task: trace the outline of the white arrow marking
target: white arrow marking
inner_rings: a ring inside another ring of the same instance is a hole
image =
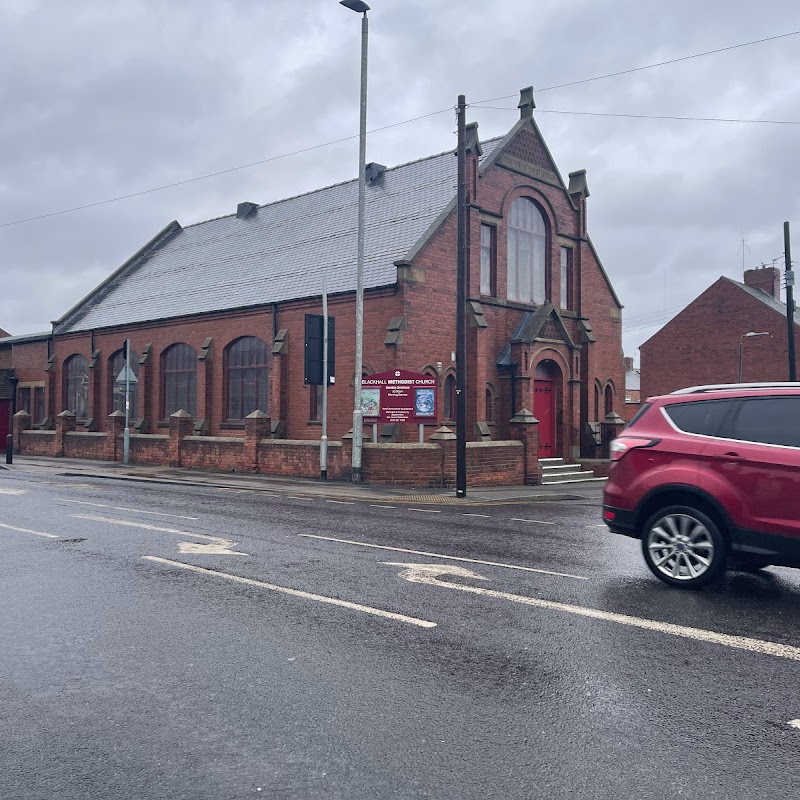
[[[179,543],[179,551],[183,553],[225,555],[248,555],[244,553],[230,550],[237,543],[219,537],[189,532],[176,529],[153,526],[148,524],[91,515],[70,515],[76,518],[91,521],[102,522],[153,531],[167,533],[201,539],[209,541],[210,545],[199,545],[195,543],[183,542]]]
[[[143,556],[144,559],[195,572],[203,575],[217,577],[305,599],[341,607],[368,614],[425,628],[431,628],[436,627],[436,623],[343,600],[280,586],[232,574],[153,556]]]
[[[0,494],[13,495],[21,495],[27,493],[27,490],[23,489],[6,488],[0,487]]]
[[[400,577],[412,582],[433,585],[470,593],[611,622],[756,653],[800,661],[800,647],[722,633],[590,608],[535,598],[439,580],[438,576],[445,574],[468,578],[485,580],[484,577],[463,568],[433,564],[419,564],[384,562],[389,565],[403,567]]]

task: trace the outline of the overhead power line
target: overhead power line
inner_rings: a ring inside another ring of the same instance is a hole
[[[0,224],[0,228],[4,228],[84,210],[197,182],[313,151],[358,138],[355,134],[293,151],[170,183],[97,201],[7,222]],[[537,89],[537,93],[624,75],[742,48],[799,35],[800,31],[793,31],[782,34],[732,45],[650,64]],[[371,130],[371,134],[452,111],[452,106],[382,126]],[[691,121],[752,122],[795,125],[800,122],[765,120],[744,120],[709,118],[670,117],[663,116],[651,118],[686,120]],[[597,112],[560,111],[536,109],[545,113],[557,113],[599,116],[613,116],[637,118],[649,118],[645,115],[623,114],[608,114]],[[479,105],[518,96],[514,94],[477,101],[469,105],[490,109],[494,107]]]
[[[670,115],[638,114],[582,111],[547,109],[536,108],[537,113],[546,113],[570,115],[643,119],[669,120],[703,122],[744,123],[753,123],[783,125],[800,125],[800,121],[786,120],[752,119],[735,118],[701,117]],[[517,111],[518,108],[490,106],[472,104],[472,106],[483,109],[509,111]]]
[[[782,39],[798,35],[800,31],[793,31],[782,34],[732,45],[650,64],[595,76],[536,89],[537,93],[588,83],[609,78],[621,76],[686,61],[750,46]],[[499,100],[515,98],[517,94],[491,98],[480,102],[493,102]]]

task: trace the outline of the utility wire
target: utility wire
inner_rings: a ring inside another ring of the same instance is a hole
[[[21,219],[0,223],[0,228],[4,228],[96,207],[177,187],[246,169],[356,139],[358,134],[345,137],[267,158],[171,183],[98,201]],[[537,89],[537,93],[619,76],[706,56],[798,35],[800,31],[795,31],[751,41],[642,66]],[[451,107],[435,111],[370,130],[370,134],[452,111]],[[660,117],[666,119],[681,119],[697,121],[756,122],[770,122],[774,124],[800,124],[791,121],[741,120],[726,120],[680,117]],[[616,115],[587,112],[569,112],[553,111],[548,113],[563,113],[605,116],[617,116],[640,117],[645,115]],[[517,97],[515,94],[475,101],[471,106]],[[480,106],[486,108],[493,108],[488,106]]]
[[[546,109],[536,108],[537,113],[545,113],[605,117],[617,117],[624,118],[710,122],[739,123],[753,123],[783,125],[800,125],[800,121],[786,120],[752,119],[734,118],[700,117],[669,115],[657,115],[599,112],[564,110]],[[509,111],[516,111],[517,108],[479,105],[477,107],[483,109]],[[476,103],[470,105],[476,108]]]
[[[800,31],[794,31],[782,34],[741,43],[703,52],[632,68],[587,78],[536,89],[536,93],[578,85],[605,79],[634,73],[690,60],[754,45],[799,35]],[[491,98],[480,102],[493,102],[499,100],[515,98],[517,94]]]
[[[316,150],[358,138],[358,134],[345,137],[241,165],[163,185],[107,199],[4,223],[0,223],[0,228],[9,227],[25,223],[70,213],[116,202],[192,183],[250,168],[256,166]],[[408,119],[386,125],[369,131],[369,133],[376,133],[391,128],[417,121],[450,111],[450,107]]]

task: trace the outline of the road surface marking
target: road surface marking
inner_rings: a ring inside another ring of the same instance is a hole
[[[287,495],[285,496],[289,499],[304,500],[307,499],[304,497]]]
[[[605,524],[601,524],[603,525],[595,525],[590,527],[593,529],[597,529],[601,528],[608,529],[608,526]]]
[[[222,555],[247,555],[246,553],[230,550],[237,543],[215,536],[189,532],[176,529],[159,527],[141,523],[90,515],[70,515],[76,518],[91,521],[102,522],[147,530],[197,538],[209,541],[208,545],[186,542],[179,543],[179,552],[189,554]]]
[[[48,538],[58,539],[59,536],[47,533],[35,531],[28,529],[22,528],[0,523],[0,528],[2,528]]]
[[[370,504],[370,507],[384,509],[396,509],[396,507],[394,506],[382,505]]]
[[[116,507],[105,504],[94,503],[63,498],[55,498],[60,502],[78,504],[101,508],[107,508],[113,510],[120,510],[143,514],[152,515],[195,521],[199,519],[194,517],[142,510],[123,507]]]
[[[28,490],[23,489],[19,489],[7,488],[0,487],[0,494],[13,495],[21,495],[27,493]]]
[[[511,521],[519,521],[535,523],[540,524],[551,525],[555,524],[554,522],[531,519],[515,518],[511,518]]]
[[[368,614],[425,628],[431,628],[436,627],[437,623],[375,608],[343,600],[276,585],[231,574],[154,556],[143,556],[144,559],[184,569],[205,575],[217,577],[305,599],[337,606]]]
[[[342,501],[327,499],[329,500],[326,500],[327,503],[342,504],[355,504],[354,501]]]
[[[800,729],[800,719],[796,719],[789,721],[787,724],[792,727],[799,729]]]
[[[482,576],[463,568],[450,565],[383,562],[393,566],[404,567],[399,576],[411,582],[438,586],[470,593],[611,622],[756,653],[800,661],[800,647],[728,634],[595,609],[472,586],[439,580],[439,576],[444,574],[477,580],[488,580]]]
[[[503,563],[487,561],[408,549],[390,546],[386,546],[311,534],[298,534],[298,536],[323,540],[363,547],[387,550],[397,552],[401,552],[443,559],[452,560],[524,571],[545,574],[582,580],[589,580],[584,576],[564,573]]]
[[[490,515],[481,514],[475,513],[462,513],[462,515],[466,516],[475,517],[486,518],[490,518]]]

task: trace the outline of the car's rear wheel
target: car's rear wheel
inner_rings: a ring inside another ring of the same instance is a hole
[[[718,526],[709,515],[693,507],[684,505],[676,505],[660,509],[649,518],[644,529],[642,539],[642,551],[648,567],[659,579],[672,586],[695,589],[705,586],[717,578],[723,572],[727,562],[727,543]]]

